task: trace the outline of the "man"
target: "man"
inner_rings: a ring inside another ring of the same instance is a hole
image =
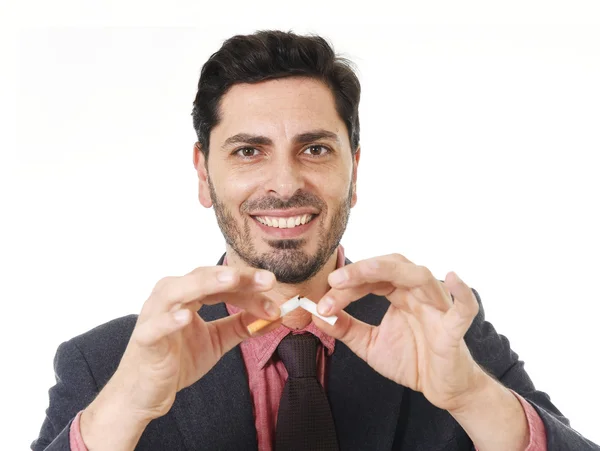
[[[188,274],[160,280],[138,315],[116,319],[60,345],[55,360],[57,383],[51,390],[47,417],[32,450],[217,450],[308,450],[392,450],[408,449],[437,450],[583,450],[600,449],[574,431],[546,394],[537,391],[506,340],[485,321],[479,295],[452,272],[442,282],[398,253],[350,263],[339,244],[357,197],[357,171],[360,158],[358,109],[361,87],[348,62],[338,58],[323,39],[280,32],[260,32],[250,36],[234,36],[203,67],[192,114],[198,138],[193,150],[194,166],[198,174],[200,204],[214,209],[226,243],[226,253],[215,267],[197,268]],[[300,308],[280,318],[279,305],[298,294],[318,302],[320,314],[339,316],[333,326]],[[247,326],[259,318],[273,322],[251,337]]]

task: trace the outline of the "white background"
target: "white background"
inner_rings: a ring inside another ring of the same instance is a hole
[[[395,251],[430,268],[439,279],[452,269],[482,295],[487,319],[510,340],[538,389],[546,392],[579,432],[599,444],[598,333],[599,211],[600,91],[600,17],[597,1],[539,1],[525,2],[409,2],[391,9],[375,2],[259,3],[243,4],[178,1],[167,7],[145,2],[49,2],[10,4],[2,16],[13,29],[2,31],[5,62],[16,62],[2,85],[5,133],[2,144],[1,286],[4,315],[2,327],[4,412],[13,426],[2,436],[5,449],[25,449],[37,435],[54,381],[52,362],[58,344],[113,318],[139,311],[155,282],[163,276],[182,274],[198,266],[215,264],[225,246],[212,212],[198,205],[191,150],[195,139],[190,113],[201,66],[228,36],[269,28],[318,33],[329,39],[337,51],[356,62],[363,90],[360,110],[362,155],[359,167],[358,200],[342,243],[352,261]]]

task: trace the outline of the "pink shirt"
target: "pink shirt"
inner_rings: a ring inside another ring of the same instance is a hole
[[[282,362],[276,358],[272,358],[277,347],[283,338],[289,334],[311,333],[320,339],[317,351],[317,372],[321,385],[326,389],[327,357],[334,352],[335,340],[321,331],[312,322],[303,329],[293,331],[283,326],[262,336],[248,339],[240,344],[241,352],[247,372],[250,393],[253,404],[258,443],[258,449],[262,451],[272,451],[273,447],[279,403],[287,377],[287,372]],[[526,451],[547,451],[545,428],[541,419],[533,407],[523,398],[513,391],[525,411],[528,423],[530,435],[530,440]],[[81,412],[79,412],[72,424],[70,432],[70,443],[72,451],[87,451],[80,432],[79,423]],[[344,265],[345,260],[343,246],[338,246],[337,264],[338,268]],[[237,313],[241,310],[233,305],[225,304],[229,315]]]

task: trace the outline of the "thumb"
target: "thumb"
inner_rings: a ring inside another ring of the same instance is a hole
[[[258,332],[252,333],[248,330],[248,326],[259,318],[244,310],[235,314],[219,319],[211,321],[206,323],[213,343],[218,344],[217,354],[219,358],[239,344],[248,338],[262,336],[274,330],[281,325],[281,317],[269,323]]]
[[[373,338],[377,327],[364,322],[354,317],[343,310],[335,314],[339,317],[333,326],[315,315],[312,315],[312,319],[316,327],[332,337],[344,343],[352,352],[365,361],[367,361],[369,346],[373,345],[375,341]]]
[[[443,323],[445,328],[457,341],[463,338],[473,321],[479,310],[479,305],[470,287],[463,282],[455,272],[450,272],[446,275],[445,284],[454,298],[454,305],[444,314]]]

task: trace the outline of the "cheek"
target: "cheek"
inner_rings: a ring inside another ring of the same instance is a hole
[[[251,196],[252,193],[256,191],[261,184],[257,177],[242,177],[229,174],[229,176],[223,179],[221,183],[223,196],[227,203],[235,210],[239,210],[240,205]]]
[[[255,188],[256,182],[250,180],[242,179],[238,179],[230,177],[224,181],[223,185],[224,189],[224,193],[229,197],[236,198],[245,197],[244,195],[250,192]]]
[[[351,185],[350,184],[351,180],[350,178],[340,174],[334,175],[328,173],[328,176],[314,181],[313,185],[316,189],[319,196],[329,205],[337,205],[341,202],[346,200]]]

